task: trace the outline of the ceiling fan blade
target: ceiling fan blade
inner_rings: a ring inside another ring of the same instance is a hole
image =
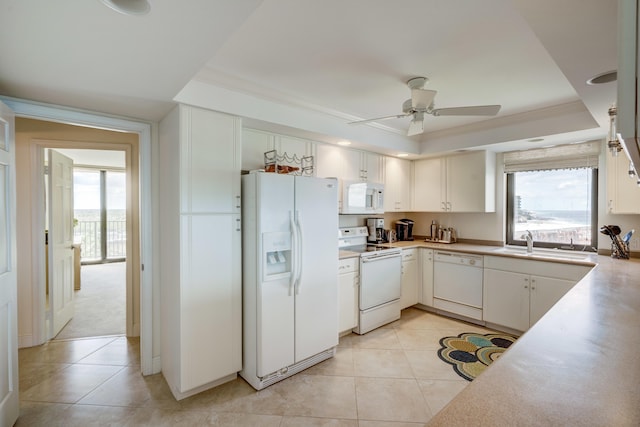
[[[456,107],[436,109],[433,110],[432,115],[437,116],[495,116],[499,111],[502,105],[485,105],[481,106],[476,106]]]
[[[398,114],[400,115],[395,115],[382,117],[363,120],[351,122],[347,123],[351,125],[354,124],[361,124],[371,122],[384,120],[398,118],[402,118],[407,116],[411,114]]]
[[[412,107],[415,109],[427,109],[431,104],[434,98],[438,91],[419,89],[412,89],[411,92]]]
[[[410,124],[408,129],[407,136],[412,136],[420,134],[424,132],[424,113],[420,112],[419,113],[415,113],[413,118]]]

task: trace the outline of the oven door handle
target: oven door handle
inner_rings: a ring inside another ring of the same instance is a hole
[[[391,255],[386,255],[370,257],[363,257],[362,260],[363,263],[373,262],[378,261],[395,258],[400,257],[401,257],[401,254],[389,254]]]

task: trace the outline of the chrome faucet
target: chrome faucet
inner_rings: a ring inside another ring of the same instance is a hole
[[[526,230],[526,234],[522,237],[526,239],[527,247],[527,253],[532,253],[533,251],[533,238],[532,233],[528,230]]]

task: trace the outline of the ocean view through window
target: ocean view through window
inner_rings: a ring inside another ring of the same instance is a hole
[[[87,170],[74,170],[74,240],[82,244],[81,259],[83,263],[104,262],[124,259],[126,255],[126,178],[125,172],[87,169]]]
[[[535,246],[580,250],[593,250],[597,241],[597,208],[597,168],[580,168],[576,169],[560,169],[507,173],[507,244],[525,245],[525,235],[528,230],[532,233]]]

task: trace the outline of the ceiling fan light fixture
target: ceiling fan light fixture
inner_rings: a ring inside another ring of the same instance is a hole
[[[150,5],[148,0],[100,0],[103,4],[112,9],[122,14],[132,16],[136,15],[138,16],[145,15],[150,12]]]
[[[423,133],[424,131],[424,113],[415,113],[409,127],[407,135],[411,136]]]

